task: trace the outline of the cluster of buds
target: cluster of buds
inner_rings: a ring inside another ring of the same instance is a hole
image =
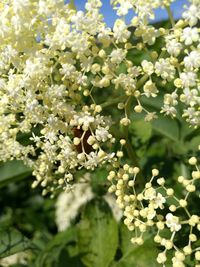
[[[189,164],[194,167],[190,179],[183,176],[179,176],[176,181],[183,186],[183,194],[181,197],[177,195],[174,189],[166,185],[167,181],[164,177],[159,177],[159,171],[156,169],[152,169],[152,176],[149,181],[145,184],[144,188],[140,190],[140,181],[137,181],[137,176],[140,171],[139,167],[132,167],[127,164],[123,165],[123,167],[116,167],[115,169],[111,170],[107,178],[112,184],[109,188],[109,192],[114,192],[117,199],[117,203],[122,210],[123,208],[124,222],[128,229],[133,232],[132,243],[138,245],[143,245],[145,238],[145,232],[153,232],[155,243],[163,248],[163,251],[158,254],[157,262],[163,265],[164,267],[171,250],[174,253],[172,259],[172,267],[182,267],[186,266],[187,259],[192,255],[194,255],[196,266],[199,266],[200,262],[200,248],[197,242],[200,236],[200,218],[199,214],[191,214],[188,207],[190,203],[190,193],[196,194],[196,189],[199,183],[200,177],[200,170],[197,165],[197,161],[196,157],[189,158]],[[183,232],[185,236],[184,242],[178,243]]]

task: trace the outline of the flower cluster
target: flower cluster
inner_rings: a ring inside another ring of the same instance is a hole
[[[129,142],[128,137],[129,126],[133,119],[132,112],[139,113],[147,121],[155,120],[160,113],[180,121],[184,118],[190,127],[198,128],[200,124],[200,30],[198,25],[200,18],[200,0],[190,0],[190,5],[186,6],[180,20],[174,21],[170,7],[173,0],[112,0],[111,2],[118,15],[112,29],[107,26],[100,11],[103,0],[88,0],[85,5],[85,11],[77,11],[72,1],[66,4],[64,0],[2,0],[0,6],[0,161],[21,160],[32,168],[35,179],[32,185],[33,189],[40,184],[43,188],[43,195],[50,193],[54,194],[55,189],[70,189],[84,172],[92,171],[100,166],[114,167],[107,179],[113,183],[108,191],[115,192],[119,207],[124,209],[125,223],[130,230],[135,232],[132,243],[143,244],[143,234],[154,225],[157,230],[154,241],[165,249],[158,256],[157,261],[165,265],[168,250],[174,249],[173,266],[182,266],[189,255],[194,255],[196,263],[200,261],[199,248],[195,245],[200,229],[199,214],[190,214],[187,208],[190,193],[195,191],[200,176],[196,158],[190,158],[189,163],[195,166],[191,179],[181,176],[177,178],[183,186],[185,194],[180,200],[172,188],[167,188],[164,177],[156,179],[159,173],[157,169],[152,169],[152,177],[142,190],[138,191],[136,176],[140,175],[138,167],[132,167],[127,164],[122,150],[117,151],[120,142],[122,147]],[[150,23],[155,17],[155,8],[165,8],[168,13],[171,26]],[[179,247],[176,240],[177,233],[190,231],[185,247]],[[91,189],[79,187],[80,191],[92,197]],[[130,23],[126,23],[126,15],[130,12],[135,11]],[[116,130],[118,128],[124,132],[122,137]],[[81,198],[74,211],[82,205]],[[185,216],[179,214],[180,209]],[[168,232],[167,238],[163,233]],[[82,171],[81,175],[75,174]],[[147,105],[150,99],[151,105]]]
[[[191,126],[198,127],[200,123],[200,82],[199,78],[200,58],[200,35],[198,26],[200,5],[198,0],[191,0],[191,5],[185,8],[182,19],[175,22],[171,13],[170,6],[171,0],[160,1],[122,0],[111,1],[119,17],[115,22],[112,29],[106,25],[100,12],[102,4],[100,0],[88,0],[85,6],[85,11],[78,11],[71,3],[65,4],[63,0],[35,0],[17,1],[5,0],[0,4],[0,143],[0,160],[5,161],[15,159],[22,160],[33,169],[33,173],[36,178],[32,187],[41,184],[44,188],[43,195],[61,187],[68,188],[74,179],[74,174],[81,169],[91,170],[114,159],[114,152],[109,150],[116,140],[116,136],[110,133],[110,127],[118,121],[120,126],[128,126],[131,122],[130,110],[144,114],[144,119],[150,121],[157,118],[158,109],[149,111],[145,104],[145,98],[157,99],[161,97],[162,101],[160,112],[173,117],[184,117]],[[172,26],[166,29],[149,23],[149,19],[154,19],[154,9],[161,7],[167,9]],[[112,105],[116,105],[116,118],[109,118],[106,108]],[[135,13],[130,24],[126,24],[124,18],[132,8]],[[137,62],[132,55],[142,51],[146,55]],[[164,46],[156,48],[155,44],[161,42]],[[24,135],[27,140],[24,144]]]
[[[92,178],[90,174],[91,173],[85,173],[85,174],[81,179],[78,184],[74,185],[69,192],[64,192],[60,193],[56,202],[56,209],[55,213],[56,219],[56,224],[58,228],[58,231],[63,231],[67,229],[71,224],[78,214],[81,208],[92,199],[95,198],[95,194],[93,193],[92,188],[90,183]],[[123,214],[121,209],[118,206],[113,195],[107,192],[102,198],[106,201],[110,208],[113,214],[113,217],[118,221],[121,219]]]
[[[90,176],[87,172],[82,180],[76,185],[68,192],[62,192],[58,197],[56,204],[56,210],[55,214],[56,218],[56,224],[58,228],[58,231],[63,231],[67,229],[70,225],[72,220],[77,216],[78,212],[81,207],[82,206],[91,200],[94,196],[90,186],[89,185],[89,180]]]
[[[179,176],[177,180],[183,187],[183,194],[181,197],[177,195],[173,188],[167,186],[167,181],[164,177],[159,177],[159,172],[157,169],[153,169],[151,179],[146,183],[144,188],[140,189],[139,181],[136,179],[140,169],[137,167],[132,167],[127,164],[123,165],[123,167],[116,166],[113,170],[111,170],[107,178],[112,184],[109,188],[109,192],[114,192],[116,196],[119,207],[123,209],[125,218],[124,221],[130,231],[133,231],[133,236],[131,240],[132,244],[142,245],[145,237],[145,233],[151,229],[155,228],[154,237],[154,241],[162,247],[163,247],[163,251],[158,254],[157,262],[165,266],[165,264],[169,251],[173,251],[172,264],[173,267],[182,267],[186,266],[187,258],[194,254],[196,265],[197,267],[200,262],[200,248],[198,242],[200,234],[200,218],[199,214],[191,214],[188,208],[190,201],[190,194],[195,193],[200,179],[200,170],[197,165],[197,159],[193,157],[189,159],[189,164],[194,167],[194,169],[191,174],[191,178],[187,178],[183,176]],[[184,236],[184,241],[179,242],[181,232]]]

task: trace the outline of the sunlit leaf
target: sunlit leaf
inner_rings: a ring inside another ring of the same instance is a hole
[[[114,219],[108,206],[104,201],[100,200],[95,200],[88,204],[83,214],[82,219],[79,225],[78,235],[79,241],[79,248],[82,255],[82,260],[85,266],[90,267],[108,267],[112,261],[115,255],[117,249],[118,243],[118,227],[117,223]]]
[[[10,229],[0,230],[0,258],[6,257],[16,253],[19,252],[29,249],[34,248],[34,246],[29,239],[25,237],[22,233],[17,230],[13,228],[8,228]]]

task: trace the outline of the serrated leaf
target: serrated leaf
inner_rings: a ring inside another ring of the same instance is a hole
[[[82,260],[85,266],[90,267],[108,267],[113,260],[116,253],[117,248],[118,244],[118,226],[116,222],[113,217],[110,209],[105,201],[96,199],[90,202],[86,207],[83,213],[82,219],[80,223],[79,222],[78,232],[79,250],[82,255]]]
[[[31,169],[24,165],[22,161],[12,160],[14,161],[9,161],[5,163],[0,163],[0,187],[2,187],[8,185],[9,183],[21,180],[31,175]]]
[[[6,257],[19,252],[29,249],[33,248],[34,246],[31,241],[27,238],[20,232],[17,230],[13,228],[9,228],[11,229],[0,230],[0,258]]]

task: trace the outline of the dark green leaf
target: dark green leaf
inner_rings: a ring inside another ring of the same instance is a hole
[[[153,129],[161,134],[166,137],[175,142],[179,142],[179,126],[176,120],[174,120],[168,117],[162,115],[158,115],[158,118],[152,122]]]
[[[60,256],[63,262],[63,258],[68,257],[67,252],[68,251],[63,251],[67,245],[71,243],[75,243],[76,239],[76,229],[74,228],[70,228],[67,230],[59,233],[51,240],[50,240],[45,249],[42,251],[37,259],[36,266],[39,267],[43,266],[48,267],[59,266],[61,265],[57,265],[59,261]],[[61,255],[62,253],[62,257]]]
[[[24,165],[22,161],[18,161],[15,160],[4,163],[0,163],[0,187],[2,187],[8,185],[9,183],[21,180],[31,175],[31,169]]]

